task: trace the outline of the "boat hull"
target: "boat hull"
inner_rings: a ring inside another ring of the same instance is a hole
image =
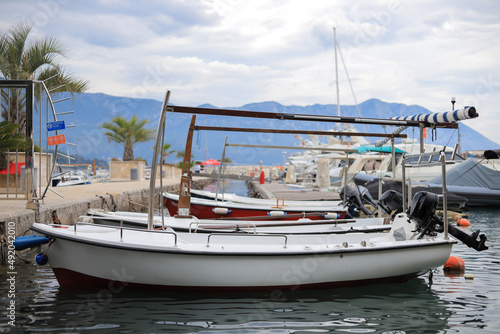
[[[306,239],[311,246],[304,243],[301,236],[298,243],[293,244],[293,238],[288,238],[290,245],[286,244],[286,238],[261,238],[274,241],[244,246],[245,252],[238,251],[248,239],[242,238],[235,241],[234,236],[220,235],[197,235],[199,247],[192,247],[191,242],[174,246],[172,234],[155,234],[153,239],[139,242],[126,242],[127,235],[119,242],[101,242],[98,235],[88,239],[84,231],[82,238],[77,238],[69,229],[50,235],[46,229],[33,228],[37,232],[56,239],[46,253],[59,283],[63,287],[76,289],[95,288],[106,288],[122,286],[196,290],[270,290],[274,289],[293,290],[308,288],[355,285],[370,282],[401,280],[416,276],[441,265],[449,258],[453,241],[410,240],[401,243],[396,247],[390,242],[363,246],[357,245],[341,246],[338,242],[342,237],[322,237]],[[370,237],[361,234],[345,239],[353,243]],[[101,234],[118,238],[119,228]],[[157,244],[171,244],[171,246],[154,247]],[[320,246],[314,244],[314,240],[319,240]],[[225,237],[232,242],[224,242]]]

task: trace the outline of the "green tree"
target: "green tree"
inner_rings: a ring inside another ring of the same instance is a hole
[[[18,131],[18,124],[13,124],[7,121],[2,121],[4,122],[0,122],[0,170],[5,170],[8,166],[7,156],[6,152],[10,150],[17,150],[15,149],[23,150],[29,148],[29,141],[27,141],[26,136],[19,132]]]
[[[175,150],[168,150],[170,149],[172,145],[167,143],[163,145],[163,159],[162,163],[165,164],[166,162],[166,157],[168,157],[172,154],[176,152]],[[152,149],[154,150],[155,148],[153,145]]]
[[[65,70],[59,62],[60,57],[66,57],[67,50],[63,42],[53,37],[47,37],[28,42],[29,35],[36,22],[27,20],[14,25],[7,33],[0,32],[0,74],[7,80],[35,80],[42,81],[53,77],[45,82],[48,89],[54,92],[68,92],[75,93],[84,92],[88,87],[88,82],[73,75]],[[24,132],[26,118],[25,109],[25,93],[17,89],[2,90],[1,101],[1,114],[3,119],[20,125],[20,131]]]
[[[134,155],[133,148],[137,143],[146,142],[154,139],[154,130],[143,128],[149,122],[146,119],[140,120],[135,115],[129,120],[122,116],[114,117],[111,122],[107,122],[101,125],[101,127],[110,131],[104,132],[110,142],[113,141],[123,145],[124,149],[122,161],[129,161],[134,160]]]
[[[184,160],[185,154],[185,150],[179,150],[181,151],[176,151],[176,157]],[[189,167],[190,169],[194,164],[193,159],[194,161],[194,156],[192,153],[188,168]],[[183,161],[176,163],[176,165],[177,167],[182,169],[183,167]]]

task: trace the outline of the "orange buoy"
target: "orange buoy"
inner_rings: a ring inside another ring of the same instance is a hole
[[[469,226],[471,225],[469,221],[467,219],[463,218],[459,215],[458,214],[454,214],[452,218],[453,222],[454,222],[458,225],[456,226]]]
[[[465,269],[465,265],[463,259],[457,256],[450,256],[449,258],[444,265],[443,270],[447,272],[463,272]]]
[[[469,221],[468,220],[464,218],[460,218],[456,223],[457,223],[457,226],[469,226],[471,225]]]

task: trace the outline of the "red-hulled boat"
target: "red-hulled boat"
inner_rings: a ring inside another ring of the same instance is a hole
[[[226,201],[217,201],[191,197],[190,200],[190,214],[200,219],[220,219],[222,218],[235,219],[242,217],[249,219],[276,219],[295,220],[306,217],[312,220],[345,218],[347,210],[340,205],[308,206],[306,202],[302,205],[269,205],[269,203],[257,204],[249,204]],[[168,210],[170,215],[174,216],[178,215],[179,199],[179,195],[163,192],[164,203]]]

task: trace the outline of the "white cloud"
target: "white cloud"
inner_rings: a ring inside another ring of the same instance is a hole
[[[310,2],[295,0],[266,1],[218,0],[190,1],[169,0],[129,1],[86,1],[50,0],[38,2],[8,0],[0,4],[0,29],[4,30],[26,16],[38,18],[36,34],[54,36],[66,41],[71,52],[65,63],[72,71],[92,81],[92,91],[118,95],[153,98],[162,100],[166,88],[172,89],[172,101],[179,104],[194,105],[209,103],[219,106],[239,106],[246,103],[272,100],[285,104],[336,103],[332,26],[337,26],[337,35],[358,102],[374,97],[387,101],[421,105],[433,111],[448,110],[450,96],[456,96],[458,104],[475,104],[481,117],[468,124],[500,144],[500,134],[491,124],[498,121],[495,108],[500,104],[500,69],[497,64],[500,51],[500,10],[493,0],[470,2],[453,0],[408,2],[393,0],[378,0],[358,5],[346,0],[333,2],[325,0]],[[339,67],[342,105],[355,103],[339,58]]]

